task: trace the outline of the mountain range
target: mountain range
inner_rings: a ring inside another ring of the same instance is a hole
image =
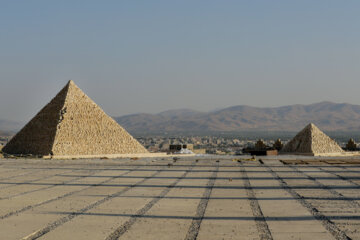
[[[360,133],[360,105],[356,105],[345,103],[322,102],[308,105],[293,105],[278,107],[256,107],[241,105],[220,109],[208,112],[204,112],[187,109],[170,110],[155,114],[142,113],[122,116],[113,118],[130,133],[139,135],[153,133],[205,133],[228,132],[259,132],[263,131],[270,132],[297,132],[311,122],[317,125],[321,130],[335,132],[356,132]],[[0,131],[5,132],[14,132],[20,129],[24,125],[18,122],[0,119]]]
[[[267,131],[285,131],[292,132],[300,130],[311,122],[315,124],[321,129],[325,131],[332,131],[351,132],[356,131],[360,132],[360,105],[356,105],[344,103],[322,102],[308,105],[293,105],[278,107],[255,107],[244,105],[234,106],[209,112],[203,112],[187,109],[170,110],[156,114],[151,114],[143,113],[128,115],[114,118],[117,122],[130,132],[135,134],[148,133],[166,133],[217,132]]]

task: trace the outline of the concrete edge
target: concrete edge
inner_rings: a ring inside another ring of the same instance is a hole
[[[95,155],[81,155],[57,156],[45,156],[42,158],[47,159],[82,159],[87,158],[85,159],[101,158],[105,159],[107,158],[111,159],[112,158],[145,158],[164,157],[192,157],[197,155],[195,154],[177,154],[157,153],[144,153],[142,154],[115,154]]]
[[[280,152],[279,155],[295,155],[310,156],[314,156],[331,157],[335,157],[337,156],[342,157],[340,156],[347,157],[356,156],[360,156],[360,151],[355,151],[357,152],[344,152],[326,153],[309,153],[291,152]]]

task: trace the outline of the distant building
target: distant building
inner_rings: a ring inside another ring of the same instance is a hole
[[[262,150],[250,150],[249,153],[254,156],[254,155],[259,156],[274,156],[278,155],[278,151],[273,149],[266,149]]]
[[[193,151],[194,147],[193,149],[193,144],[170,144],[169,147],[169,152],[172,153],[180,151],[182,149],[187,149],[191,151]]]
[[[194,153],[199,154],[206,154],[206,149],[202,148],[204,149],[196,149],[192,150]]]

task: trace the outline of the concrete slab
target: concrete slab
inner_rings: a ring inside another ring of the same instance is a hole
[[[70,160],[22,159],[0,160],[0,239],[72,239],[115,239],[112,234],[124,225],[125,231],[119,235],[120,239],[316,239],[339,239],[343,238],[360,239],[359,226],[360,178],[360,165],[352,164],[333,165],[324,163],[307,165],[284,165],[279,160],[249,161],[236,162],[231,158],[187,157],[175,161],[171,158],[145,158],[137,160],[123,159],[92,159]],[[308,157],[306,161],[314,161]]]

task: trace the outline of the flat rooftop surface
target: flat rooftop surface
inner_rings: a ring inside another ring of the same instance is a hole
[[[360,163],[338,161],[314,163],[309,157],[307,161],[288,161],[264,158],[260,161],[240,160],[223,157],[189,157],[176,159],[170,158],[119,159],[65,160],[22,159],[0,159],[0,239],[153,239],[183,240],[188,239],[214,240],[229,239],[312,239],[360,239]]]

